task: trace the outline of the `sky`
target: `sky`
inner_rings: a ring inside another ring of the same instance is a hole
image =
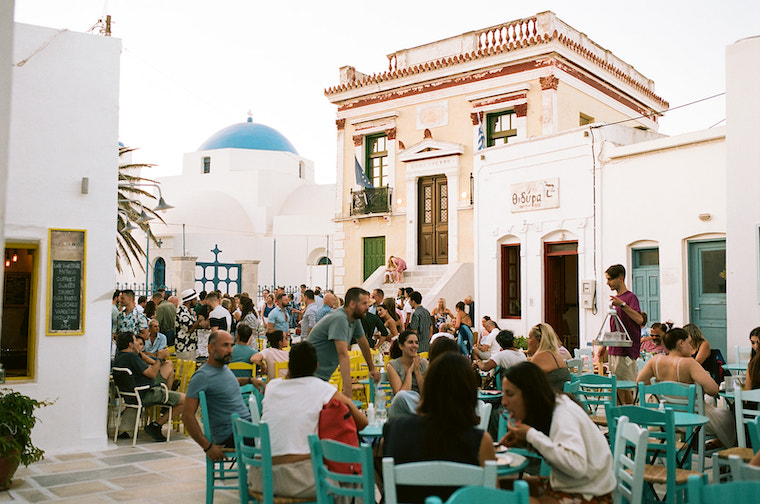
[[[317,183],[335,182],[336,145],[335,108],[324,95],[324,89],[338,83],[338,68],[348,64],[369,75],[387,70],[386,54],[549,10],[655,82],[655,92],[675,107],[725,92],[725,47],[739,39],[760,34],[760,3],[756,0],[696,0],[586,1],[385,0],[381,2],[334,0],[319,2],[311,0],[269,1],[251,0],[15,0],[15,21],[87,33],[106,12],[112,16],[112,34],[122,40],[120,91],[119,141],[137,149],[133,161],[159,165],[146,175],[153,177],[180,173],[183,153],[193,151],[216,131],[246,120],[250,109],[254,121],[277,129],[293,143],[300,155],[315,162]],[[660,120],[660,132],[673,135],[725,124],[725,100],[722,96],[671,111]]]

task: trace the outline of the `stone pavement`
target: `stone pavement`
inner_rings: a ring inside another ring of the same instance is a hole
[[[55,456],[47,454],[44,460],[28,467],[19,467],[10,491],[0,492],[0,502],[51,502],[87,504],[94,503],[205,503],[205,457],[200,447],[188,436],[173,431],[169,443],[155,442],[141,429],[136,447],[131,447],[131,440],[118,440],[117,446],[109,442],[110,451],[82,453]],[[216,491],[214,499],[214,504],[234,504],[239,502],[237,492],[231,491]]]

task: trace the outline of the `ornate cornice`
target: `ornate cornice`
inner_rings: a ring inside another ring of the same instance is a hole
[[[549,90],[557,90],[559,81],[557,77],[553,75],[548,76],[539,78],[540,83],[542,91]]]

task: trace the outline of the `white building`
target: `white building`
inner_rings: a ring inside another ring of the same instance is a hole
[[[21,24],[12,24],[13,8],[0,8],[0,49],[0,103],[10,103],[9,126],[9,133],[0,128],[0,145],[7,146],[7,184],[2,185],[0,206],[4,209],[5,263],[2,332],[3,363],[8,375],[5,385],[39,400],[56,400],[55,404],[37,411],[40,422],[32,432],[35,444],[49,453],[101,450],[107,448],[106,407],[108,402],[109,352],[110,313],[114,279],[118,143],[119,68],[121,44],[117,39]],[[78,272],[65,287],[56,273],[71,266]],[[66,321],[59,317],[67,308],[61,302],[64,296],[70,296]],[[4,156],[0,162],[6,169]]]
[[[748,346],[748,331],[760,324],[760,294],[758,290],[759,208],[751,189],[760,186],[756,167],[760,158],[758,116],[760,101],[744,83],[760,77],[760,37],[740,41],[728,48],[727,81],[727,126],[670,137],[620,125],[590,125],[554,135],[486,149],[475,155],[475,209],[476,295],[479,313],[498,319],[499,325],[523,336],[539,321],[551,323],[569,347],[584,346],[596,336],[609,306],[610,289],[606,286],[604,272],[613,263],[626,266],[626,285],[637,294],[651,322],[672,319],[678,326],[691,322],[700,326],[713,348],[719,348],[730,361],[735,361],[734,345]]]
[[[160,248],[152,245],[149,252],[150,269],[147,275],[150,290],[164,284],[178,291],[191,287],[201,290],[219,289],[232,294],[246,291],[255,296],[258,285],[331,285],[332,268],[324,264],[331,255],[329,251],[334,185],[315,185],[313,162],[299,155],[295,148],[282,134],[267,126],[255,123],[249,118],[247,122],[232,125],[214,134],[195,151],[184,155],[182,175],[160,178],[162,195],[174,208],[162,215],[167,225],[152,220],[152,230],[162,243]],[[121,281],[144,283],[146,276],[138,272],[137,277],[122,276]],[[217,260],[229,266],[219,266],[214,284],[215,268],[209,265]]]

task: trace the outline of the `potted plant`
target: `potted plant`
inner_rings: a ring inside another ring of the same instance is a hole
[[[39,401],[7,388],[0,390],[0,490],[7,490],[20,462],[25,466],[43,459],[44,452],[32,444],[31,437],[31,432],[38,419],[34,415],[34,409],[53,403],[46,401]]]

